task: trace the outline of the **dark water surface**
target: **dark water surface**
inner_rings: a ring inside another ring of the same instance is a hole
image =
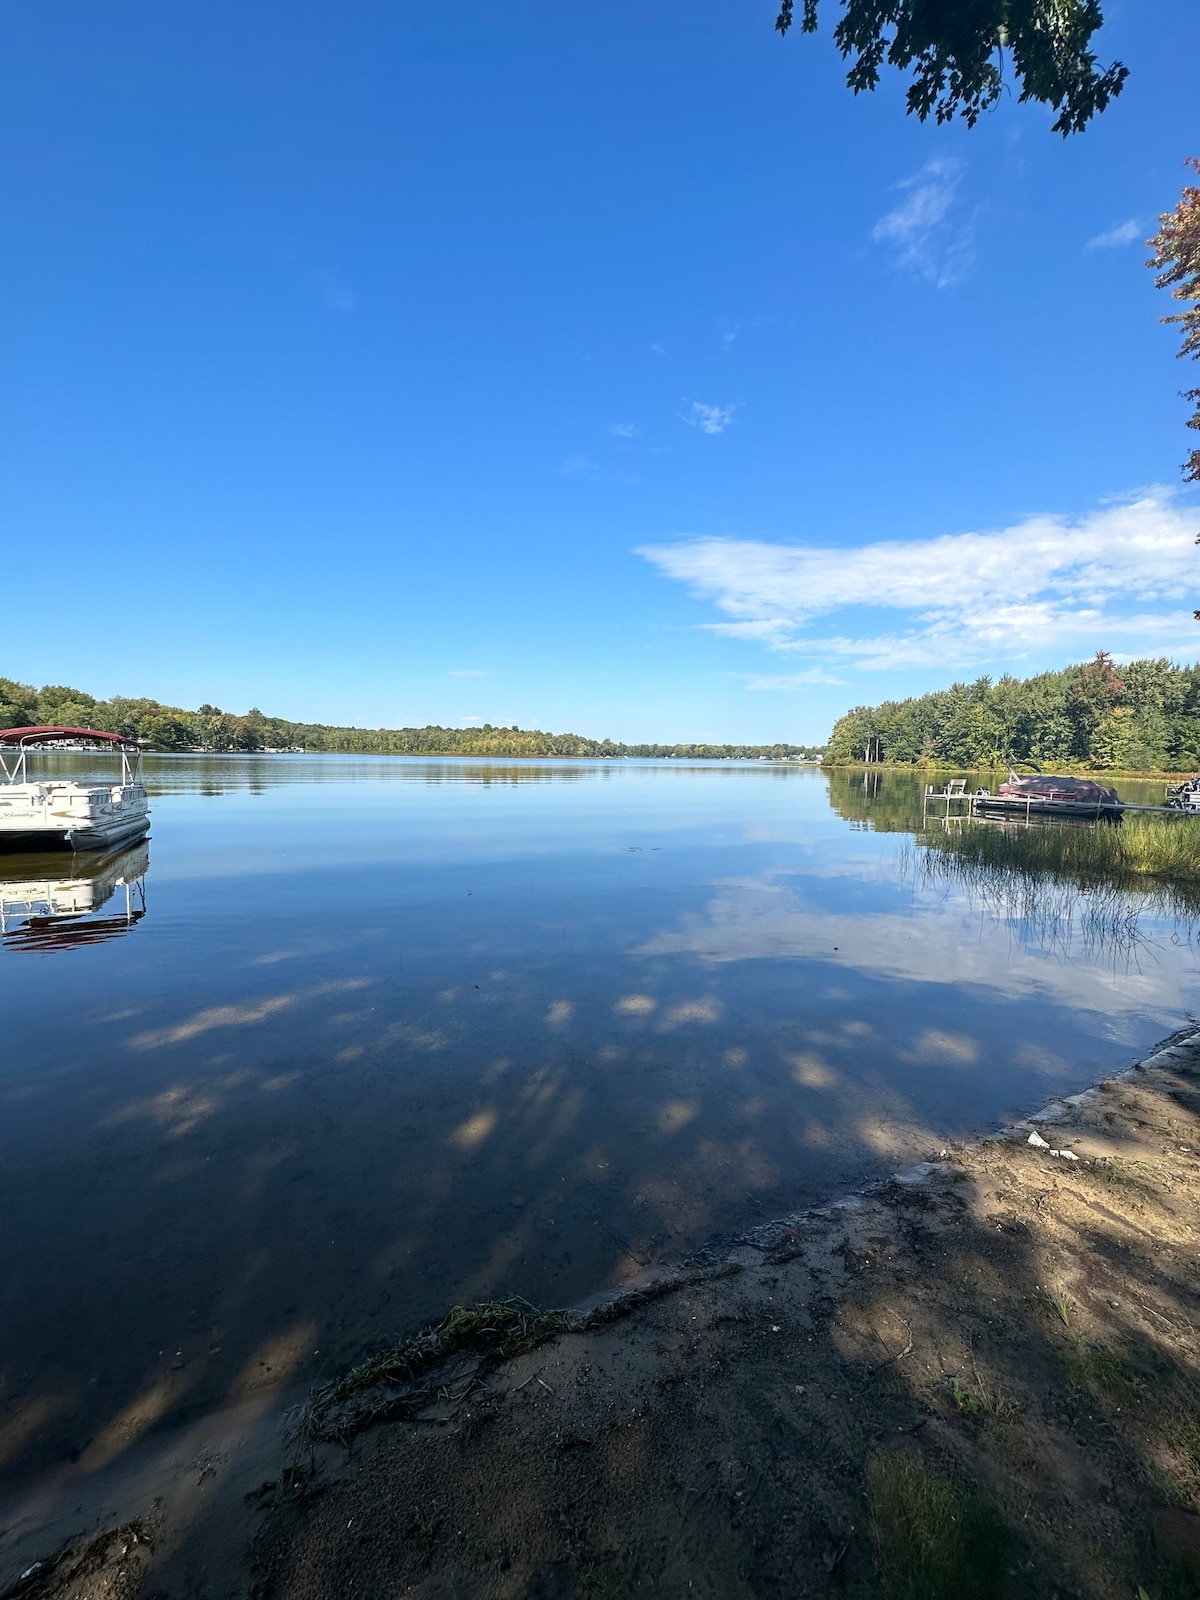
[[[937,1148],[946,1137],[991,1125],[1122,1066],[1184,1020],[1198,989],[1189,927],[1146,909],[1135,941],[1098,934],[1074,890],[1035,920],[920,872],[918,781],[746,764],[537,763],[281,756],[149,759],[154,824],[150,845],[97,866],[78,857],[0,858],[5,933],[0,954],[0,1475],[20,1476],[69,1458],[100,1467],[152,1430],[262,1386],[330,1373],[461,1299],[516,1293],[561,1304],[656,1261]],[[92,912],[78,921],[29,913],[48,897]],[[1162,785],[1121,783],[1126,798],[1158,800]]]

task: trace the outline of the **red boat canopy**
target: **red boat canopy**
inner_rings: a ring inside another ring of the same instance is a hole
[[[125,746],[136,747],[137,741],[124,735],[89,728],[36,726],[0,730],[0,744],[19,745],[47,743],[70,738],[86,739]]]

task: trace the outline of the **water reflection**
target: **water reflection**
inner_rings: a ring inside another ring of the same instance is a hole
[[[508,762],[482,758],[440,758],[308,754],[250,755],[148,755],[144,758],[147,787],[151,794],[199,792],[210,797],[243,789],[254,793],[297,784],[374,784],[466,785],[486,788],[579,783],[604,780],[613,763],[575,760]]]
[[[0,859],[0,941],[7,950],[44,952],[77,949],[125,935],[146,915],[145,875],[149,864],[148,843],[142,841],[121,851],[103,855],[96,853],[76,854],[66,864],[61,853],[49,856],[12,856]],[[107,906],[109,915],[97,915]]]
[[[0,1077],[0,1473],[18,1481],[66,1459],[108,1463],[153,1428],[280,1381],[334,1371],[459,1299],[517,1293],[543,1303],[568,1303],[605,1282],[932,1148],[1118,1067],[1181,1022],[1196,992],[1196,958],[1182,923],[1153,911],[1136,964],[1124,966],[1084,941],[1040,940],[954,883],[915,882],[902,858],[920,814],[920,782],[749,766],[444,762],[327,756],[156,760],[153,916],[138,938],[85,947],[74,961],[0,962],[6,1032]],[[90,880],[91,910],[63,895],[63,917],[25,907],[65,931],[111,915],[146,870],[130,853]]]
[[[912,771],[862,768],[858,769],[838,769],[827,774],[830,804],[837,814],[852,824],[878,832],[915,832],[922,826],[922,794],[929,779],[928,774]],[[1122,799],[1132,804],[1162,805],[1164,798],[1164,781],[1160,778],[1120,778],[1118,785]],[[981,787],[994,788],[998,775],[990,769],[952,774],[966,778],[968,791]]]
[[[255,793],[296,784],[413,784],[438,787],[519,788],[567,785],[604,785],[619,781],[622,771],[636,770],[642,782],[669,782],[684,774],[706,783],[723,777],[727,782],[752,773],[759,783],[771,777],[785,781],[797,771],[794,765],[743,761],[706,762],[683,760],[612,760],[569,758],[511,761],[490,758],[305,754],[247,755],[238,754],[180,755],[147,754],[144,759],[147,788],[152,795],[201,792],[209,797],[245,789]]]

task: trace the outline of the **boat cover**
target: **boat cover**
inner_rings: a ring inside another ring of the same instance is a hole
[[[1092,806],[1099,805],[1120,805],[1119,795],[1113,787],[1088,779],[1047,775],[1011,777],[999,785],[998,795],[1007,798],[1045,800]]]
[[[136,745],[137,741],[124,735],[90,728],[32,726],[0,730],[0,743],[17,745],[51,742],[67,738],[81,738],[123,745]]]

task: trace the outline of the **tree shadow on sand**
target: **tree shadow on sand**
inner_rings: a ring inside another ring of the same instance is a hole
[[[765,1228],[731,1254],[741,1269],[733,1278],[691,1284],[599,1332],[556,1337],[508,1363],[457,1405],[450,1399],[366,1436],[349,1455],[330,1453],[291,1503],[275,1505],[257,1544],[260,1593],[269,1597],[403,1595],[884,1595],[890,1598],[1132,1596],[1179,1600],[1200,1595],[1200,1283],[1195,1254],[1200,1097],[1196,1079],[1160,1067],[1113,1082],[1048,1126],[1047,1149],[1012,1140],[988,1141],[916,1183],[891,1182],[863,1199]],[[1068,1146],[1080,1161],[1047,1153]]]

